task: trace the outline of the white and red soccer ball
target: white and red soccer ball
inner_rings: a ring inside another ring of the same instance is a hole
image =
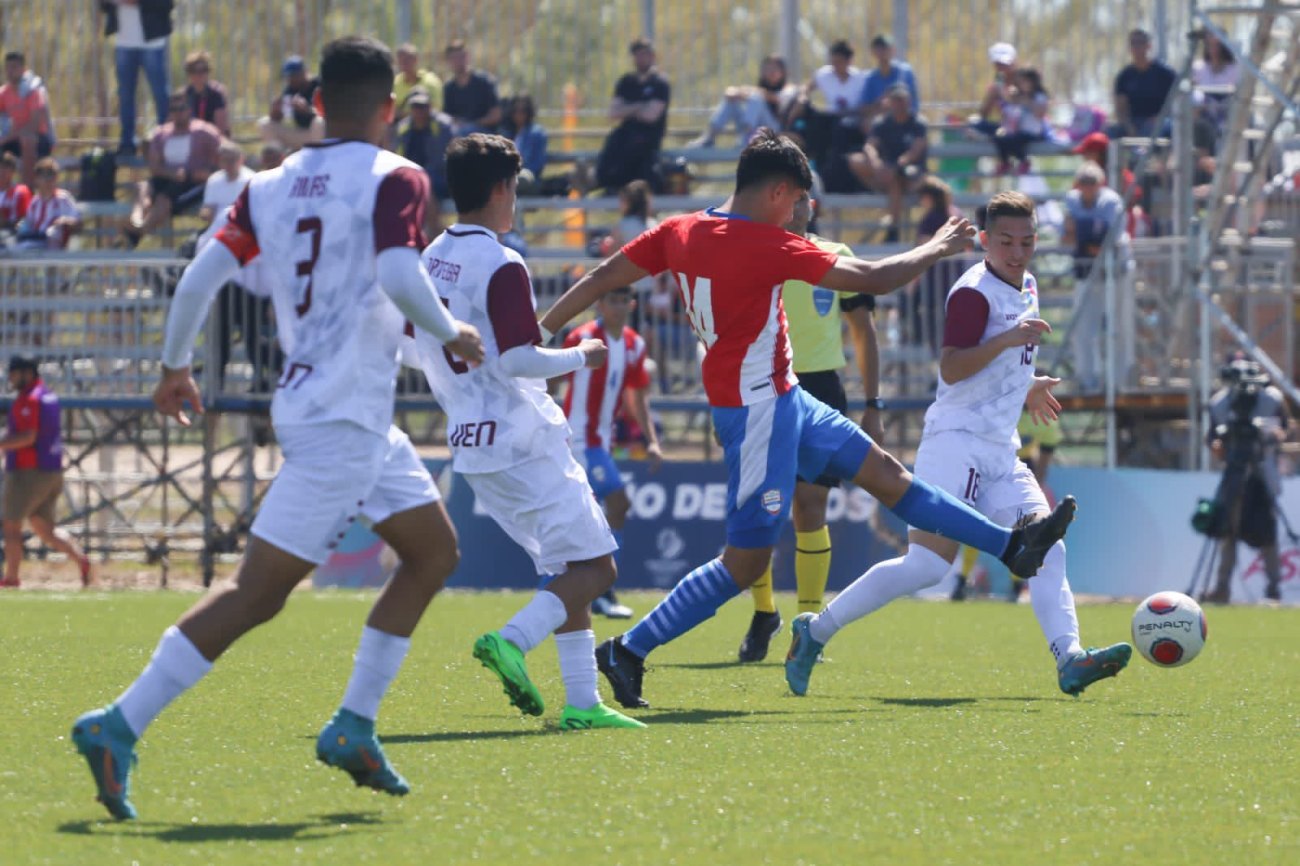
[[[1176,667],[1188,663],[1198,655],[1206,642],[1207,628],[1204,613],[1195,600],[1182,593],[1167,591],[1149,596],[1138,605],[1132,620],[1132,639],[1137,650],[1150,662],[1160,667]]]

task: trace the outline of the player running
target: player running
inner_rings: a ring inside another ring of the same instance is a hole
[[[1027,268],[1038,241],[1034,202],[1020,192],[1003,192],[991,198],[981,239],[986,259],[965,272],[949,293],[936,399],[928,410],[915,464],[915,477],[960,498],[996,521],[1021,523],[1041,520],[1050,512],[1042,487],[1016,453],[1020,445],[1017,426],[1023,406],[1036,421],[1054,421],[1061,407],[1050,391],[1060,380],[1035,374],[1034,364],[1040,337],[1052,329],[1039,315],[1036,281]],[[913,527],[905,556],[877,564],[837,596],[820,615],[802,614],[792,622],[793,639],[786,661],[786,679],[795,695],[805,695],[818,652],[839,630],[896,599],[941,582],[957,554],[958,541]],[[1101,649],[1081,649],[1074,601],[1066,576],[1065,544],[1059,540],[1048,549],[1036,576],[1029,583],[1032,607],[1057,663],[1060,690],[1075,697],[1095,681],[1115,675],[1127,665],[1133,649],[1125,642]]]
[[[636,302],[630,287],[619,287],[596,302],[597,318],[572,330],[564,343],[564,348],[574,348],[586,339],[597,339],[607,346],[609,353],[606,365],[595,369],[583,368],[569,375],[563,407],[570,426],[574,454],[583,465],[596,498],[603,503],[606,517],[621,552],[622,535],[630,505],[624,481],[611,455],[613,419],[619,408],[626,405],[645,434],[651,471],[657,471],[662,462],[662,453],[649,411],[648,394],[650,379],[645,367],[647,343],[636,331],[625,324]],[[619,602],[611,589],[595,600],[592,611],[610,618],[624,619],[632,617],[632,610]],[[615,560],[620,569],[619,552],[615,551]]]
[[[380,148],[393,114],[393,57],[384,45],[368,38],[348,37],[330,42],[323,50],[318,104],[325,116],[327,139],[290,156],[280,168],[255,175],[233,206],[223,228],[186,270],[169,309],[163,353],[164,374],[153,395],[158,410],[188,426],[184,403],[203,411],[190,369],[191,351],[213,297],[243,266],[259,255],[273,275],[273,299],[288,358],[272,404],[272,419],[285,459],[250,530],[247,549],[233,580],[216,588],[167,629],[144,672],[114,703],[78,718],[71,738],[88,763],[101,801],[116,819],[135,818],[129,787],[137,740],[166,706],[197,683],[236,639],[278,614],[294,587],[329,555],[350,524],[363,514],[400,557],[401,565],[377,598],[364,628],[342,704],[317,738],[317,758],[349,773],[358,784],[400,796],[410,787],[390,765],[373,730],[379,704],[404,660],[414,627],[458,561],[456,537],[432,479],[406,436],[391,424],[403,316],[435,335],[468,363],[482,359],[481,338],[472,326],[456,321],[439,302],[418,257],[429,182],[419,166]]]
[[[650,614],[624,635],[598,647],[598,663],[623,707],[648,706],[641,695],[645,656],[711,617],[720,605],[760,579],[788,513],[797,475],[813,478],[826,474],[854,481],[910,524],[952,537],[999,556],[1016,574],[1035,574],[1049,548],[1064,535],[1075,510],[1070,498],[1052,515],[1015,530],[1000,527],[941,490],[917,480],[855,424],[805,393],[793,373],[780,286],[793,278],[837,291],[881,294],[911,281],[937,260],[964,249],[974,230],[965,220],[951,219],[929,242],[909,252],[877,262],[838,256],[784,230],[796,203],[812,186],[806,157],[790,139],[762,129],[740,155],[735,192],[723,208],[673,217],[635,239],[576,283],[542,319],[544,332],[553,332],[611,289],[666,270],[675,275],[692,328],[706,349],[702,375],[728,468],[727,544],[721,556],[689,573]]]
[[[799,281],[787,281],[782,288],[782,305],[787,318],[794,371],[804,392],[847,416],[847,397],[838,371],[845,366],[840,312],[848,320],[855,347],[855,355],[868,401],[861,425],[876,442],[881,438],[879,386],[879,354],[873,317],[875,298],[867,294],[843,295]],[[827,473],[812,479],[797,478],[791,511],[795,534],[795,574],[799,612],[820,611],[831,563],[831,539],[825,518],[830,490],[839,486],[842,480]],[[773,594],[771,559],[762,577],[750,587],[755,611],[738,652],[739,662],[759,662],[767,656],[770,640],[783,625]],[[795,203],[793,219],[785,228],[835,255],[854,255],[849,246],[808,233],[815,205],[807,193]]]
[[[529,603],[499,630],[483,635],[474,643],[474,656],[499,677],[512,704],[528,715],[543,714],[543,698],[528,676],[524,656],[554,632],[567,700],[560,719],[561,729],[641,728],[645,725],[603,705],[598,695],[590,603],[613,585],[615,540],[584,473],[570,452],[566,419],[545,389],[545,379],[604,364],[609,351],[601,340],[585,339],[570,349],[542,349],[530,277],[522,258],[497,240],[512,228],[521,158],[512,141],[496,135],[473,134],[453,141],[447,152],[448,177],[459,220],[424,250],[423,261],[448,309],[479,329],[483,336],[484,361],[474,368],[456,359],[426,333],[414,332],[420,363],[447,418],[453,468],[469,482],[478,504],[532,559],[544,583]]]

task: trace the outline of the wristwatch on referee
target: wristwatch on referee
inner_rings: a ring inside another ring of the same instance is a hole
[[[867,409],[885,410],[887,407],[885,401],[878,397],[866,399],[865,404]]]

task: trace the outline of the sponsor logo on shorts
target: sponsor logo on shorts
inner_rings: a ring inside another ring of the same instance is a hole
[[[764,509],[769,513],[774,515],[780,512],[782,505],[782,500],[781,491],[774,489],[763,492],[761,498],[761,502]]]

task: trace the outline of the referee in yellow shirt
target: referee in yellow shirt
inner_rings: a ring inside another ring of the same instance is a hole
[[[844,295],[799,281],[787,281],[783,287],[783,300],[793,355],[793,366],[801,387],[810,395],[845,415],[848,404],[839,371],[846,366],[842,337],[841,313],[848,320],[868,403],[860,424],[877,442],[883,435],[880,417],[878,346],[873,318],[875,299],[869,295]],[[791,510],[796,534],[795,567],[799,612],[820,612],[830,569],[831,541],[825,518],[829,492],[840,483],[837,478],[825,475],[815,479],[798,479]],[[739,649],[740,662],[756,662],[766,658],[771,638],[783,624],[774,602],[770,561],[766,573],[751,588],[755,609],[750,627]],[[837,255],[854,255],[849,246],[808,233],[814,204],[807,193],[795,205],[793,220],[784,228]]]

